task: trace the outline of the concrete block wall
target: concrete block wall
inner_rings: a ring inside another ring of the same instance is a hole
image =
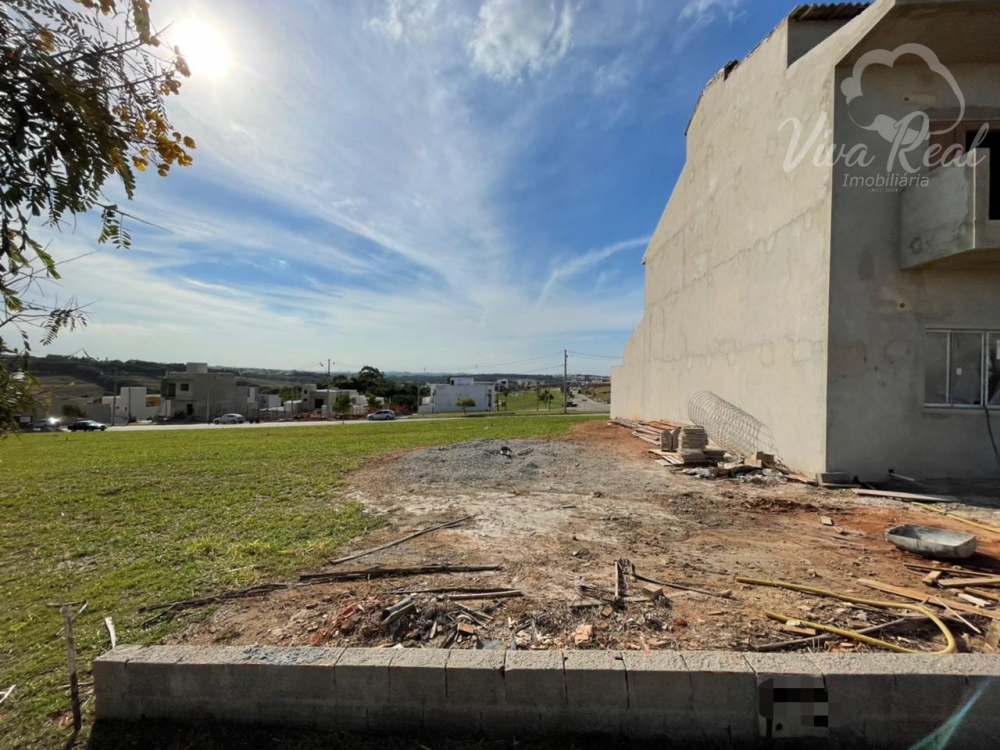
[[[952,724],[951,747],[994,747],[1000,727],[1000,659],[975,655],[906,655],[744,654],[727,652],[495,651],[457,651],[422,649],[122,646],[97,659],[93,668],[98,720],[139,721],[145,719],[219,722],[296,728],[497,737],[603,735],[643,739],[664,738],[681,747],[790,747],[906,748]]]

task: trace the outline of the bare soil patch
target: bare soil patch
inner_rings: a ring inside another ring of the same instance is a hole
[[[471,648],[747,649],[796,637],[762,615],[765,608],[806,620],[857,629],[894,619],[899,615],[781,590],[738,584],[735,576],[783,580],[873,599],[892,598],[858,584],[860,577],[920,589],[922,574],[903,566],[920,560],[897,550],[883,539],[884,530],[899,523],[921,523],[968,531],[968,527],[900,503],[794,484],[760,486],[729,480],[701,480],[666,470],[648,457],[647,444],[632,438],[627,430],[602,421],[583,424],[566,440],[479,441],[417,451],[372,463],[355,474],[346,496],[390,517],[390,524],[356,541],[353,550],[374,547],[436,523],[472,514],[476,517],[456,528],[440,530],[334,569],[429,565],[502,565],[499,572],[383,578],[289,589],[263,598],[226,603],[176,637],[174,642],[206,644],[417,646]],[[626,557],[642,575],[699,589],[706,594],[667,588],[659,602],[640,600],[634,583],[624,607],[602,602],[586,607],[578,584],[613,589],[615,560]],[[525,597],[455,603],[439,593],[411,594],[418,589],[519,589]],[[916,625],[887,638],[914,648],[938,649],[934,629]],[[1000,539],[984,532],[975,563],[1000,569]],[[383,624],[385,609],[411,595],[415,609],[392,624]],[[962,650],[983,650],[983,638],[959,626]],[[869,647],[837,640],[809,648],[863,651]],[[975,508],[971,515],[1000,526],[1000,512]],[[989,620],[973,615],[967,619],[985,633]],[[821,515],[834,519],[833,527],[822,524]]]

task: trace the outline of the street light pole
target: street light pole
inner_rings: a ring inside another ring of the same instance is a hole
[[[327,383],[327,395],[326,399],[327,405],[327,419],[332,418],[333,414],[332,393],[332,369],[331,371],[332,362],[330,358],[328,358],[327,363],[328,378]],[[320,366],[322,367],[323,362],[319,362]]]
[[[569,350],[564,350],[564,363],[563,386],[563,410],[564,414],[567,414],[568,393],[567,384],[568,351]]]

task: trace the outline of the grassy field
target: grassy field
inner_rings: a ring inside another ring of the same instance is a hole
[[[113,616],[121,643],[155,643],[184,621],[141,628],[140,606],[283,578],[320,565],[340,546],[382,522],[339,496],[347,473],[369,457],[408,448],[489,438],[541,437],[565,433],[579,418],[517,418],[240,430],[35,434],[0,440],[0,690],[16,683],[14,694],[0,706],[0,747],[64,745],[72,733],[67,727],[68,693],[59,612],[46,604],[56,602],[88,603],[74,623],[83,679],[89,679],[89,663],[109,646],[103,617]]]
[[[536,411],[543,412],[550,411],[554,412],[562,410],[563,398],[561,391],[557,388],[552,388],[548,391],[552,394],[553,398],[549,403],[540,402],[535,391],[512,392],[499,396],[499,401],[502,405],[506,400],[506,410],[501,404],[500,411]]]
[[[590,389],[586,392],[592,400],[605,403],[610,403],[611,390],[611,386],[602,386]]]

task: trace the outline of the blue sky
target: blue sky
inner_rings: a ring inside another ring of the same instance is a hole
[[[132,251],[106,249],[66,264],[55,294],[88,303],[91,321],[86,330],[65,334],[50,351],[66,354],[84,347],[91,356],[310,369],[330,357],[344,370],[371,364],[388,370],[468,370],[471,366],[539,372],[561,371],[561,350],[616,356],[643,313],[643,252],[684,163],[684,129],[703,85],[727,60],[743,57],[796,3],[776,0],[330,0],[158,0],[152,5],[157,24],[196,18],[220,33],[232,58],[228,73],[217,81],[195,75],[171,103],[175,125],[198,141],[194,166],[163,179],[144,175],[131,211],[163,228],[135,226]],[[85,219],[53,240],[54,255],[65,260],[95,250],[95,221]],[[614,361],[573,357],[571,371],[605,373]]]

